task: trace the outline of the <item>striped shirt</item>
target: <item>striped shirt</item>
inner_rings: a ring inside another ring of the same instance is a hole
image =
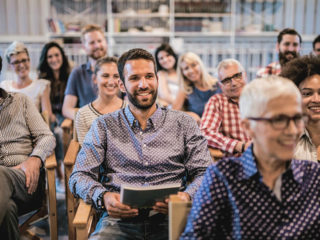
[[[235,147],[239,141],[242,142],[246,142],[250,141],[250,137],[241,126],[241,122],[239,108],[238,104],[229,99],[223,94],[216,94],[210,98],[206,105],[204,113],[202,118],[200,127],[201,131],[208,141],[208,145],[213,148],[219,149],[230,154],[234,154]]]
[[[212,161],[208,149],[206,140],[201,134],[196,122],[188,115],[180,111],[170,110],[158,107],[151,117],[148,119],[146,129],[142,130],[137,121],[129,109],[129,106],[125,108],[102,116],[95,120],[85,138],[81,149],[77,157],[75,165],[69,181],[69,186],[72,193],[90,203],[94,202],[97,207],[97,200],[100,194],[107,191],[114,192],[119,192],[122,184],[138,186],[157,185],[176,183],[184,185],[186,173],[188,173],[188,181],[193,180],[185,190],[192,198],[200,184],[204,173],[207,167]]]
[[[75,123],[75,127],[76,129],[78,142],[82,145],[84,139],[92,124],[94,120],[102,115],[101,113],[96,110],[93,106],[92,102],[88,104],[79,109],[79,110],[76,116]],[[121,108],[123,108],[127,106],[127,102],[123,101]]]
[[[0,165],[9,167],[17,165],[25,161],[28,157],[33,156],[40,157],[43,162],[53,151],[55,146],[55,138],[47,125],[42,118],[34,103],[26,95],[19,93],[8,93],[4,90],[0,88],[0,161]]]

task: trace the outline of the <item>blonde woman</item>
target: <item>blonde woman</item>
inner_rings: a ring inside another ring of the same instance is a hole
[[[180,110],[186,110],[189,114],[195,118],[198,123],[200,123],[200,119],[203,113],[205,105],[211,96],[221,91],[218,89],[217,80],[210,75],[205,68],[204,65],[199,56],[191,52],[187,52],[179,57],[178,63],[178,67],[177,72],[179,80],[179,86],[180,88],[176,99],[173,105],[173,109]]]
[[[117,59],[113,57],[106,57],[99,59],[96,63],[93,76],[93,80],[96,85],[97,83],[98,91],[98,95],[97,99],[79,109],[78,114],[77,112],[75,123],[78,140],[81,146],[86,134],[90,128],[93,121],[100,116],[104,114],[110,113],[126,106],[126,102],[118,97],[119,89],[118,81],[120,80],[117,65]]]
[[[55,121],[52,112],[50,98],[50,81],[42,79],[38,79],[34,80],[30,78],[30,59],[28,50],[25,45],[21,42],[14,41],[8,48],[6,52],[6,56],[8,63],[17,76],[16,80],[6,80],[1,82],[0,86],[7,91],[12,92],[19,92],[24,94],[31,98],[34,103],[39,111],[45,111],[49,114],[51,122]]]

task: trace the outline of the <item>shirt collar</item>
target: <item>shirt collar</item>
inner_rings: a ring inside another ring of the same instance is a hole
[[[239,158],[242,164],[243,168],[244,175],[243,178],[246,179],[247,179],[254,175],[258,172],[255,160],[255,158],[252,151],[252,145],[253,147],[252,143],[243,154]]]
[[[156,128],[160,125],[162,118],[162,108],[158,107],[158,104],[156,110],[148,120],[147,127],[148,128],[149,123],[155,128]],[[128,106],[124,109],[124,113],[126,117],[131,128],[139,126],[138,120],[135,118],[130,109],[128,104]]]
[[[8,94],[4,89],[0,88],[0,105],[2,105],[7,97],[8,97]]]
[[[257,173],[258,173],[257,165],[256,164],[255,157],[253,154],[253,145],[251,144],[250,146],[239,158],[242,164],[244,174],[242,178],[244,179],[248,179]],[[297,160],[292,160],[289,166],[285,172],[282,174],[288,174],[292,173],[294,180],[298,182],[300,184],[302,184],[304,173],[302,169],[301,168],[301,164],[297,164]]]
[[[304,131],[300,137],[300,139],[304,139],[308,141],[312,146],[313,144],[312,140],[307,129],[305,127]]]
[[[91,63],[89,60],[86,64],[86,71],[90,72],[91,73],[92,73],[91,64]]]

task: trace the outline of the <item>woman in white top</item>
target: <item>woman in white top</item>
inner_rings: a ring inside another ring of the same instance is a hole
[[[177,73],[176,69],[177,67],[177,60],[178,60],[177,56],[169,44],[164,43],[158,47],[155,52],[155,58],[158,72],[159,84],[159,91],[158,100],[161,104],[166,106],[168,105],[172,105],[176,97],[179,90],[179,85]]]
[[[118,81],[120,80],[117,65],[117,59],[113,57],[105,57],[98,60],[95,66],[93,77],[94,82],[97,84],[98,90],[98,95],[97,99],[90,103],[80,108],[76,116],[75,124],[78,140],[81,146],[86,134],[90,128],[93,121],[100,116],[104,114],[110,113],[125,107],[127,102],[118,97],[119,92],[119,88]]]
[[[0,86],[7,91],[12,92],[19,92],[23,93],[28,96],[33,100],[39,111],[44,111],[48,112],[51,120],[52,114],[50,99],[50,82],[43,79],[39,79],[35,80],[31,79],[29,75],[30,71],[30,60],[28,51],[24,44],[20,42],[14,41],[8,48],[6,52],[6,57],[9,64],[12,70],[16,73],[17,77],[15,80],[6,80],[1,82]]]

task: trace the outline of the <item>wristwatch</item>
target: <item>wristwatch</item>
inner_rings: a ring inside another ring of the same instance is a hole
[[[102,192],[98,197],[97,202],[97,209],[99,210],[103,210],[105,209],[104,200],[103,198],[104,194],[108,191],[106,191]]]

